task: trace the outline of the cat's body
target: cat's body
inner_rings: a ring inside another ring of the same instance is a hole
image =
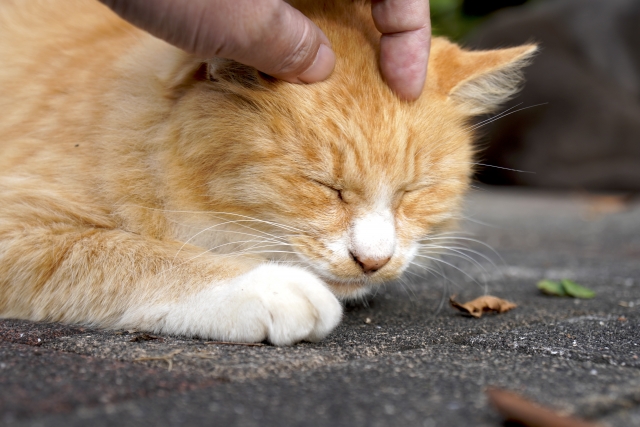
[[[377,34],[366,5],[347,1],[309,2],[297,5],[327,33],[337,54],[336,70],[328,81],[311,85],[296,85],[274,81],[246,67],[225,60],[200,61],[128,25],[94,0],[13,0],[0,3],[0,302],[0,316],[90,324],[243,341],[269,340],[277,344],[320,339],[332,330],[341,318],[340,298],[354,298],[403,273],[419,249],[419,241],[450,225],[471,176],[471,132],[465,126],[472,115],[488,111],[513,92],[517,70],[534,49],[530,46],[494,52],[466,53],[443,39],[434,40],[426,88],[420,100],[410,104],[397,99],[380,78],[376,64]]]

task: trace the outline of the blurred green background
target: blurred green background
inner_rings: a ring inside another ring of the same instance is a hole
[[[528,2],[527,0],[430,0],[430,4],[433,34],[438,35],[442,35],[456,41],[460,41],[489,15],[494,12],[505,7],[518,6]]]

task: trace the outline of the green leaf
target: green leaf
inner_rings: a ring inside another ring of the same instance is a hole
[[[567,295],[577,298],[588,299],[595,297],[596,293],[595,292],[576,283],[572,281],[567,279],[561,280],[561,284],[565,291]]]
[[[568,294],[562,284],[560,283],[549,280],[543,280],[537,283],[537,288],[545,294],[553,296],[567,296]]]

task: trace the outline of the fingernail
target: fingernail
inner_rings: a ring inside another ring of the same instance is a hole
[[[324,44],[320,44],[316,57],[312,65],[297,78],[304,83],[311,83],[324,80],[330,76],[335,66],[336,57],[331,48]]]

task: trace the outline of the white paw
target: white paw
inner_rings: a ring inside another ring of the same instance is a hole
[[[342,307],[336,298],[322,281],[312,274],[300,268],[271,264],[264,264],[250,271],[225,284],[214,285],[168,310],[163,318],[160,328],[164,332],[202,336],[207,338],[241,342],[257,342],[267,340],[276,345],[289,345],[302,340],[317,341],[328,335],[340,322],[342,315]]]
[[[234,302],[237,312],[235,327],[238,338],[249,338],[252,342],[267,339],[275,345],[288,345],[301,340],[319,341],[329,334],[340,322],[342,315],[342,307],[336,298],[322,281],[312,274],[300,268],[269,264],[263,265],[240,277],[234,281]]]

